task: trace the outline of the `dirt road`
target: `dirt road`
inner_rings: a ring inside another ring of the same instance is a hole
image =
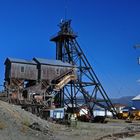
[[[58,125],[57,128],[54,129],[53,132],[56,137],[57,140],[92,140],[116,140],[121,138],[130,137],[134,136],[134,135],[139,133],[140,131],[140,122],[135,122],[130,124],[123,122],[125,121],[115,120],[109,120],[111,121],[106,124],[90,123],[88,123],[78,122],[78,124],[76,128],[64,127]]]

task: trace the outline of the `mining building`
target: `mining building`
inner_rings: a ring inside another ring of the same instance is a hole
[[[94,71],[82,49],[77,41],[77,35],[71,27],[71,20],[60,21],[62,22],[59,25],[60,30],[58,32],[55,36],[51,37],[50,41],[54,42],[56,45],[56,59],[52,60],[44,58],[39,58],[35,57],[31,60],[20,59],[14,58],[7,58],[5,62],[5,88],[7,92],[8,98],[11,103],[19,104],[25,109],[38,114],[44,114],[41,116],[47,117],[48,111],[55,110],[55,109],[66,114],[72,114],[72,116],[79,116],[79,112],[80,108],[85,107],[87,111],[86,117],[90,120],[94,120],[94,108],[98,106],[106,111],[107,110],[111,112],[114,117],[116,115],[116,111],[112,103],[102,85]],[[79,105],[78,101],[81,99],[82,101]]]

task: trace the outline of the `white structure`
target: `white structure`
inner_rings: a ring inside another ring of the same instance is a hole
[[[88,113],[88,109],[86,108],[81,108],[79,112],[79,114],[80,116],[85,115],[89,114]]]
[[[113,117],[112,113],[110,111],[106,111],[102,109],[97,109],[93,111],[94,117],[99,116]]]
[[[117,103],[115,104],[113,104],[115,109],[117,113],[122,113],[123,109],[127,106],[122,104]]]
[[[102,108],[97,108],[99,109],[95,109],[93,112],[94,117],[98,116],[102,116],[111,117],[113,116],[111,112],[106,110]],[[88,113],[88,109],[86,107],[82,107],[79,112],[79,114],[80,116],[85,115],[89,114]]]
[[[133,105],[136,109],[140,110],[140,94],[138,95],[132,99]]]
[[[56,108],[51,110],[50,111],[50,118],[59,119],[63,119],[64,117],[64,108]]]

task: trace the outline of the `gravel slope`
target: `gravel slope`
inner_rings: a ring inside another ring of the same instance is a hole
[[[0,136],[1,140],[39,140],[37,139],[44,140],[52,140],[53,138],[52,133],[49,129],[49,126],[47,121],[43,120],[36,116],[30,113],[25,111],[18,106],[9,104],[5,102],[1,101],[0,102]]]

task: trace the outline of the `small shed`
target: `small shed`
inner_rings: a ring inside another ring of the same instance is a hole
[[[34,61],[30,61],[23,59],[7,58],[5,62],[5,80],[12,79],[28,80],[37,80],[37,76],[38,72],[37,69],[37,65]]]
[[[37,63],[38,67],[38,79],[40,80],[44,80],[50,82],[61,75],[62,75],[67,72],[71,70],[73,67],[74,66],[68,63],[65,63],[59,60],[54,60],[38,58],[33,58],[33,60]]]
[[[109,111],[104,109],[105,108],[98,108],[93,111],[94,117],[99,116],[113,117],[112,114],[113,113]]]
[[[56,108],[52,110],[50,110],[50,117],[56,119],[63,119],[64,117],[64,108]]]
[[[47,119],[51,118],[52,119],[57,119],[55,120],[60,119],[64,119],[64,108],[56,108],[52,109],[44,110],[43,115],[44,118]]]
[[[138,95],[132,99],[133,106],[137,109],[140,110],[140,94]]]

